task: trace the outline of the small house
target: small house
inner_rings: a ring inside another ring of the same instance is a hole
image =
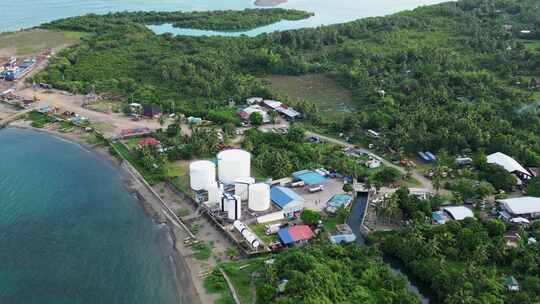
[[[162,111],[160,107],[156,105],[144,105],[143,108],[143,116],[150,118],[158,118],[162,115]]]
[[[336,231],[333,232],[330,236],[330,242],[334,244],[346,243],[350,243],[356,241],[356,236],[352,231],[350,227],[346,224],[338,224],[336,227]]]
[[[160,141],[154,138],[146,138],[138,141],[138,147],[141,149],[148,146],[152,147],[156,147],[160,146]]]
[[[503,240],[504,238],[507,247],[515,248],[519,246],[519,241],[521,238],[519,234],[517,232],[513,231],[508,231],[510,232],[506,232],[503,236]]]
[[[294,226],[280,229],[278,232],[278,236],[282,244],[286,246],[297,245],[301,245],[305,244],[315,236],[311,228],[307,225],[296,225]]]

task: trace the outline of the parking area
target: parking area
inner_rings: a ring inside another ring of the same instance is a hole
[[[292,189],[298,194],[305,200],[304,207],[315,211],[321,211],[325,209],[329,200],[335,195],[344,193],[343,188],[344,183],[342,179],[336,178],[328,178],[324,184],[323,183],[324,190],[319,192],[311,193],[308,191],[307,187],[297,188]]]

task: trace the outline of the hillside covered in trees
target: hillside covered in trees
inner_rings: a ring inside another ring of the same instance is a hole
[[[49,68],[36,77],[36,81],[51,83],[59,88],[81,93],[92,90],[114,92],[143,103],[161,104],[167,111],[179,111],[189,115],[210,113],[220,118],[218,122],[237,122],[233,113],[227,112],[224,107],[230,98],[238,101],[253,95],[272,97],[272,93],[259,78],[264,75],[273,74],[300,75],[310,73],[326,73],[351,90],[359,110],[340,121],[326,121],[314,106],[303,104],[301,108],[307,118],[317,125],[358,136],[367,128],[383,131],[385,143],[395,150],[409,152],[445,149],[453,154],[481,150],[488,152],[500,151],[513,156],[527,166],[540,166],[540,134],[539,95],[535,83],[540,77],[540,51],[537,43],[540,38],[540,3],[535,0],[465,0],[420,8],[386,17],[368,18],[344,24],[261,35],[253,38],[189,37],[153,34],[144,24],[174,22],[173,17],[140,13],[128,13],[70,18],[43,25],[48,28],[98,33],[77,46],[64,51],[55,58]],[[206,25],[220,24],[220,15],[209,14]],[[237,20],[251,20],[249,11],[234,13],[244,16]],[[202,20],[193,13],[193,20]]]
[[[408,304],[419,303],[417,297],[407,291],[405,281],[394,274],[380,261],[366,250],[354,245],[344,246],[325,244],[314,244],[304,248],[288,250],[277,256],[275,262],[267,266],[263,274],[264,283],[257,286],[257,303],[303,303],[308,304],[357,303],[369,304],[380,303],[395,303]],[[282,284],[285,292],[279,293],[276,287]]]
[[[419,224],[385,238],[382,243],[382,249],[386,254],[399,258],[414,275],[429,286],[441,303],[450,304],[458,303],[523,304],[539,303],[540,299],[540,246],[536,243],[528,243],[528,237],[540,238],[540,221],[535,223],[530,232],[519,231],[518,246],[508,246],[503,236],[509,228],[504,222],[497,220],[481,221],[470,218],[463,221],[454,221],[438,226]],[[503,280],[510,275],[516,278],[521,290],[517,292],[508,291]]]

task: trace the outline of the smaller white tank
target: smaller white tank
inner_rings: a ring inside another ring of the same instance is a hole
[[[193,190],[197,191],[204,190],[208,190],[210,184],[216,181],[216,167],[214,163],[210,161],[195,161],[190,164],[190,185]]]
[[[248,178],[237,178],[235,181],[235,195],[240,196],[240,198],[244,201],[248,200],[249,186],[255,183],[255,179],[251,177],[246,177]]]
[[[233,199],[227,199],[227,205],[228,205],[227,209],[228,215],[228,219],[232,221],[239,220],[241,219],[241,211],[242,213],[241,204],[241,199],[240,197],[235,195],[231,198]]]
[[[219,187],[217,183],[218,182],[214,182],[210,184],[208,188],[208,202],[211,204],[216,204],[220,202],[221,201],[221,197]]]
[[[250,186],[249,191],[249,199],[248,206],[251,210],[260,212],[268,210],[270,207],[270,185],[263,183],[258,183]]]
[[[240,233],[253,248],[257,248],[260,246],[260,242],[255,234],[250,231],[248,227],[238,220],[237,220],[233,222],[233,224],[234,228]]]

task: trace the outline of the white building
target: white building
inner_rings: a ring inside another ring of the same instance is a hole
[[[514,159],[506,154],[499,152],[487,155],[487,163],[499,165],[509,172],[516,175],[518,177],[523,180],[531,179],[533,175],[530,171],[525,168]]]
[[[249,120],[250,115],[254,113],[258,113],[262,116],[263,120],[263,123],[269,123],[270,121],[270,117],[266,110],[260,106],[258,105],[252,105],[238,112],[238,114],[241,118],[245,120]]]
[[[454,206],[450,207],[446,207],[442,209],[451,216],[453,220],[464,220],[464,219],[469,217],[474,218],[474,214],[473,213],[469,208],[462,206]]]
[[[498,200],[504,210],[508,213],[513,216],[519,217],[540,218],[540,198],[536,197],[520,197],[518,198],[514,198]]]

